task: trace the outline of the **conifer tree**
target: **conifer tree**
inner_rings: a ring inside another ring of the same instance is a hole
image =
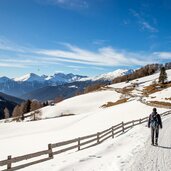
[[[167,79],[167,74],[165,68],[166,67],[161,67],[160,72],[159,79],[159,83],[160,83],[164,84]]]

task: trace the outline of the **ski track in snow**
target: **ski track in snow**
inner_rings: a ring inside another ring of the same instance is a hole
[[[131,164],[125,169],[122,170],[131,171],[170,171],[171,169],[171,128],[170,124],[171,122],[171,118],[169,118],[164,121],[163,122],[163,127],[162,131],[161,128],[159,134],[159,139],[158,146],[152,146],[151,143],[151,137],[149,137],[147,143],[146,141],[145,147],[138,152],[132,160],[132,162],[130,161]]]

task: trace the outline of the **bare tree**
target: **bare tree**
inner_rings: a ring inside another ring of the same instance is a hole
[[[16,117],[21,116],[21,112],[20,107],[18,104],[14,109],[12,115],[14,117]]]
[[[11,116],[10,115],[8,108],[5,107],[4,112],[4,118],[7,119]]]
[[[33,111],[38,109],[44,106],[39,102],[40,101],[35,100],[33,102],[32,100],[30,107],[30,111]]]

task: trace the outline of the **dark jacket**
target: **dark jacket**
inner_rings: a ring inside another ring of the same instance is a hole
[[[150,128],[151,121],[152,117],[152,115],[156,114],[157,119],[159,123],[160,128],[162,128],[162,121],[160,115],[157,113],[152,112],[154,113],[150,114],[148,122],[148,127]]]

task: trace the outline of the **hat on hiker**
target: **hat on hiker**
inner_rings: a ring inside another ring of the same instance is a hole
[[[158,110],[155,108],[153,108],[153,111],[156,112]]]

